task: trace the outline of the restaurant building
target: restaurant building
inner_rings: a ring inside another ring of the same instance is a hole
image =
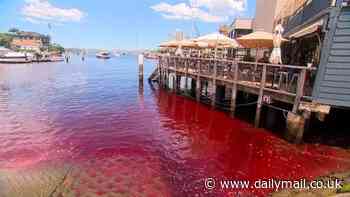
[[[325,0],[323,1],[315,0],[305,1],[303,5],[295,10],[293,14],[276,18],[275,23],[282,23],[286,30],[284,36],[290,40],[284,48],[284,59],[288,61],[284,63],[299,65],[317,67],[317,72],[314,77],[313,101],[339,107],[350,107],[350,24],[350,1],[338,0]]]
[[[44,50],[48,49],[50,42],[50,37],[48,36],[33,32],[28,32],[20,31],[22,32],[17,32],[11,44],[11,48],[15,50],[21,49],[24,50],[31,50],[39,52],[40,50]]]

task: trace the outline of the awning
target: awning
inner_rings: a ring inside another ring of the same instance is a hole
[[[312,33],[316,32],[319,28],[321,25],[322,27],[324,23],[324,19],[322,19],[318,21],[304,28],[303,28],[300,30],[290,35],[289,38],[299,38]]]

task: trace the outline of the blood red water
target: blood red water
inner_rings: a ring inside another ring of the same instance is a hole
[[[216,111],[190,100],[162,90],[152,90],[147,83],[138,85],[135,58],[129,57],[104,61],[98,61],[90,58],[84,64],[77,61],[68,64],[0,65],[0,171],[40,171],[45,168],[59,168],[69,163],[72,169],[65,183],[72,191],[75,196],[93,195],[102,196],[124,195],[129,196],[264,196],[270,193],[272,189],[206,190],[203,183],[206,178],[241,180],[278,179],[294,179],[306,178],[311,179],[337,171],[350,169],[350,154],[344,150],[328,146],[307,144],[303,145],[293,145],[288,143],[266,130],[254,128],[250,125],[237,119],[232,119],[223,112]],[[150,70],[153,66],[149,64],[146,68]]]

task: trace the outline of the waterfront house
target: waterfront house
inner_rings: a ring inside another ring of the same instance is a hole
[[[40,50],[44,50],[49,48],[48,47],[50,43],[50,37],[48,36],[33,32],[28,32],[20,31],[22,32],[17,32],[14,36],[14,38],[11,44],[11,48],[14,49],[31,50],[39,52]]]

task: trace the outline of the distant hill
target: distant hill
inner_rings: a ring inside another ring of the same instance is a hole
[[[146,50],[140,49],[136,50],[132,50],[116,49],[109,50],[101,49],[89,49],[71,48],[66,48],[65,50],[70,53],[79,54],[83,52],[84,51],[89,55],[94,55],[99,52],[104,51],[109,51],[114,54],[119,54],[132,55],[136,55],[144,52]]]

